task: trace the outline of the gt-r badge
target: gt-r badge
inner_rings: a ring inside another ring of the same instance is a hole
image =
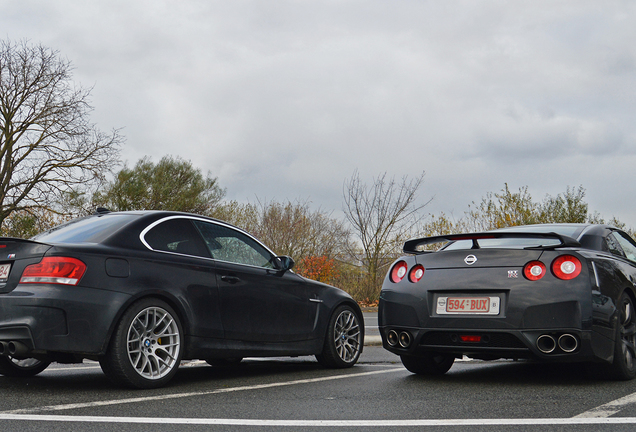
[[[464,261],[467,265],[471,265],[475,263],[477,260],[476,256],[472,255],[469,255],[465,257]]]
[[[508,278],[518,278],[518,271],[516,270],[509,270],[508,273]]]

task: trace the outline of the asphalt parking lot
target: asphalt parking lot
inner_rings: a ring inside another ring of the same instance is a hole
[[[359,363],[351,369],[335,370],[323,368],[311,357],[260,359],[247,359],[237,367],[213,368],[203,362],[190,362],[183,365],[173,381],[165,388],[143,391],[122,389],[112,385],[94,361],[78,365],[53,365],[37,377],[22,379],[0,377],[0,417],[5,428],[14,431],[102,431],[251,430],[258,431],[291,430],[430,430],[523,431],[528,430],[591,431],[606,430],[632,431],[636,426],[636,382],[607,382],[591,377],[579,366],[548,366],[523,362],[501,361],[492,362],[458,361],[444,377],[428,378],[413,375],[404,369],[396,356],[375,345],[366,345]],[[366,323],[372,326],[374,317],[372,313]],[[371,327],[368,335],[375,336]]]

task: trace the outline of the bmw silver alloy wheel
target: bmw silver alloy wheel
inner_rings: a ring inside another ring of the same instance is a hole
[[[334,329],[334,344],[339,358],[347,364],[355,360],[359,354],[361,343],[361,337],[362,335],[357,317],[353,311],[346,309],[340,313],[336,319]]]
[[[165,376],[178,366],[178,361],[181,342],[178,324],[169,312],[160,307],[153,306],[144,309],[138,313],[131,323],[127,335],[127,349],[128,357],[132,366],[139,375],[150,380],[156,380]]]

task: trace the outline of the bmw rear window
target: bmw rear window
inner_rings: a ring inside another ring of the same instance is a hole
[[[112,234],[131,221],[139,217],[138,215],[126,214],[106,214],[108,215],[93,216],[74,220],[37,235],[31,239],[38,242],[55,243],[100,243]]]

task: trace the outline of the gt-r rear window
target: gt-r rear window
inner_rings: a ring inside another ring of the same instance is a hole
[[[118,214],[106,214],[108,215],[91,216],[81,219],[77,219],[62,225],[53,228],[32,238],[33,241],[56,243],[99,243],[139,216],[138,215]]]
[[[586,227],[585,225],[571,224],[555,224],[547,226],[546,229],[544,225],[542,230],[538,230],[536,225],[516,226],[495,230],[498,232],[529,232],[544,233],[551,232],[577,239],[582,232]]]
[[[480,248],[519,248],[543,246],[558,245],[562,243],[557,239],[548,239],[544,238],[540,239],[530,238],[506,238],[496,239],[489,238],[485,239],[478,239],[478,244]],[[449,244],[442,249],[446,251],[453,250],[471,249],[473,246],[473,240],[459,240]]]
[[[478,239],[478,244],[480,248],[519,248],[558,245],[562,242],[555,238],[523,238],[506,238],[494,239],[490,238]],[[544,234],[550,232],[577,239],[585,228],[585,225],[569,224],[556,224],[542,227],[544,229],[538,229],[536,225],[520,226],[515,226],[496,230],[493,232],[508,232],[531,233]],[[448,244],[441,248],[443,250],[455,250],[470,249],[474,246],[472,240],[459,240]]]

